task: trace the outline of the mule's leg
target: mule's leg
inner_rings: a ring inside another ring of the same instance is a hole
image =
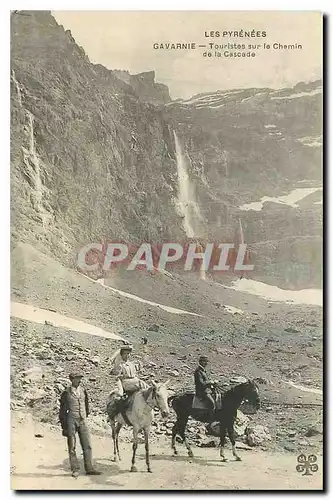
[[[113,452],[114,458],[114,462],[117,462],[117,457],[116,440],[116,424],[114,419],[111,420],[112,436],[113,442],[113,446],[114,454]]]
[[[226,429],[225,425],[222,424],[222,422],[220,422],[220,456],[222,461],[224,462],[228,461],[227,460],[224,455],[224,449],[226,433]]]
[[[149,450],[149,429],[146,429],[145,427],[144,432],[145,446],[146,460],[147,470],[148,472],[152,472],[150,465]]]
[[[232,450],[233,456],[234,456],[236,461],[241,461],[241,457],[237,454],[235,444],[235,435],[234,431],[233,426],[229,426],[231,427],[228,427],[228,435],[232,445]]]
[[[132,472],[136,472],[137,470],[137,468],[135,466],[135,457],[138,444],[138,430],[134,428],[133,429],[133,448],[132,461],[132,465],[130,471]]]
[[[118,422],[116,429],[116,451],[118,456],[118,460],[121,461],[121,459],[119,449],[119,434],[121,427],[122,429],[122,424]]]

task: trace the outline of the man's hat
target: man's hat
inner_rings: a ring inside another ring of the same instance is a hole
[[[133,349],[132,345],[127,344],[127,345],[122,346],[120,350],[120,354],[122,354],[124,352],[131,352]]]
[[[72,380],[75,378],[83,378],[84,376],[81,372],[77,371],[74,371],[69,374],[69,379]]]
[[[203,361],[208,361],[209,359],[207,356],[203,355],[201,357],[200,355],[199,362],[200,363]]]

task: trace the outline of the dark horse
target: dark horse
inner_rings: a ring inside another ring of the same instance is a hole
[[[237,454],[235,447],[235,441],[234,424],[237,414],[237,410],[243,401],[247,401],[258,410],[260,403],[258,389],[253,381],[249,380],[234,387],[223,394],[219,389],[215,390],[220,392],[222,396],[222,404],[220,409],[216,409],[214,417],[214,421],[219,422],[220,432],[220,454],[222,461],[226,461],[224,454],[225,437],[227,432],[232,445],[232,453],[236,460],[242,460]],[[189,391],[180,395],[171,396],[168,400],[177,415],[177,420],[172,429],[172,448],[176,456],[178,453],[175,446],[177,434],[181,437],[188,451],[189,458],[194,456],[191,448],[186,438],[185,433],[187,423],[190,416],[195,420],[203,422],[209,422],[209,415],[208,410],[193,408],[192,405],[194,394]]]

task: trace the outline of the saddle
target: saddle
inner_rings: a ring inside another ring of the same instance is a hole
[[[207,402],[203,399],[200,398],[196,395],[194,395],[192,402],[192,409],[208,410],[209,408]],[[219,393],[213,395],[215,403],[215,406],[217,410],[222,408],[222,395]]]
[[[126,412],[131,406],[133,399],[134,393],[125,393],[122,396],[115,393],[111,393],[109,401],[107,404],[107,412],[110,419],[115,418],[120,412],[127,425],[132,425],[127,417]]]

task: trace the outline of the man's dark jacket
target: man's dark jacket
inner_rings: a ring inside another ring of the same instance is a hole
[[[212,383],[205,369],[200,365],[199,365],[194,372],[195,388],[196,395],[200,398],[204,398],[207,393],[207,389],[210,389]]]
[[[72,428],[73,430],[72,420],[70,412],[69,393],[71,389],[71,385],[65,389],[61,395],[60,401],[59,418],[60,423],[62,428],[62,434],[67,437],[73,434]],[[87,391],[83,388],[84,392],[85,402],[86,414],[88,418],[89,412],[89,403]]]

